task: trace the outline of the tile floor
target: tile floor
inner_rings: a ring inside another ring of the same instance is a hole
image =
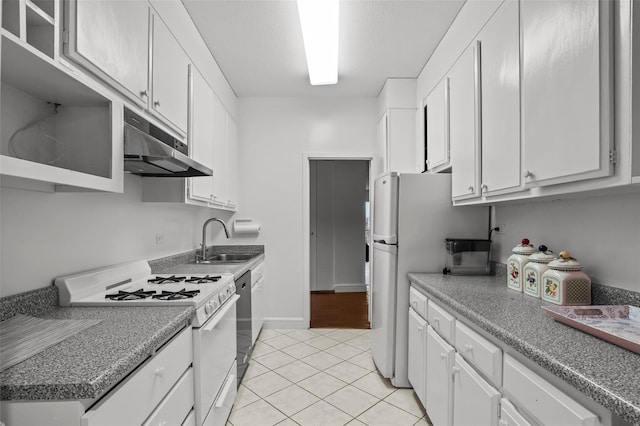
[[[251,362],[240,387],[227,426],[318,425],[326,426],[343,425],[360,425],[427,426],[431,424],[422,407],[411,389],[397,389],[378,374],[369,352],[369,330],[338,329],[282,330],[264,329],[256,343]]]

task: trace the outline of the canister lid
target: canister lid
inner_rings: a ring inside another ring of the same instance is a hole
[[[515,246],[512,250],[512,252],[516,254],[526,255],[530,255],[536,252],[536,250],[532,244],[531,245],[529,241],[527,238],[523,238],[520,245]]]
[[[555,258],[552,251],[548,250],[547,246],[541,244],[538,248],[538,252],[533,253],[529,258],[532,261],[542,263],[547,263],[551,262]]]
[[[576,271],[581,270],[582,266],[577,260],[570,256],[570,253],[565,250],[559,253],[559,257],[549,263],[549,267],[553,269],[560,270],[565,270]]]

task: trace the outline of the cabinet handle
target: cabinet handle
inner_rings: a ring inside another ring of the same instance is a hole
[[[464,348],[466,352],[472,352],[473,348],[473,346],[469,344],[466,344]]]
[[[140,94],[141,97],[148,97],[148,90],[144,89],[146,90],[141,91]]]
[[[454,366],[453,368],[452,366],[452,379],[456,380],[455,379],[455,375],[460,373],[460,369],[458,367]]]
[[[469,192],[473,192],[474,191],[474,187],[473,186],[469,186],[468,188]]]
[[[413,300],[415,301],[412,301],[412,305],[415,310],[417,310],[417,301]]]
[[[482,192],[487,192],[488,188],[489,187],[485,184],[482,184],[481,187]]]
[[[524,175],[523,173],[524,178],[531,178],[535,175],[529,170],[525,170]]]
[[[434,316],[433,320],[434,322],[435,323],[439,325],[440,322],[440,318],[438,316]]]
[[[162,367],[158,367],[154,372],[155,376],[162,378],[164,375],[164,368]]]
[[[155,107],[159,107],[160,105],[160,101],[154,101],[154,105]]]

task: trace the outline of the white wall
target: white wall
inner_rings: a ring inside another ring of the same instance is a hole
[[[228,220],[232,213],[209,210],[201,207],[141,202],[141,177],[125,174],[125,190],[123,194],[100,193],[47,193],[2,187],[0,191],[0,297],[47,286],[58,276],[132,260],[143,259],[149,260],[190,250],[198,246],[201,239],[202,225],[207,218],[215,216]],[[211,226],[208,232],[212,242],[226,244],[226,240],[220,227]],[[165,241],[161,244],[156,244],[156,233],[162,233]]]
[[[309,185],[303,179],[303,157],[305,153],[335,153],[374,152],[376,136],[376,97],[366,98],[318,98],[314,99],[292,98],[239,98],[238,106],[239,150],[241,167],[240,208],[237,217],[253,217],[264,225],[258,237],[243,242],[265,245],[266,259],[265,314],[272,323],[301,324],[304,315],[303,238],[303,185]]]
[[[567,249],[584,267],[583,271],[595,282],[640,292],[640,195],[636,193],[553,201],[541,201],[516,205],[497,205],[495,211],[495,220],[497,224],[506,224],[505,233],[494,238],[494,260],[505,263],[513,247],[526,237],[535,245],[545,244],[556,253]]]

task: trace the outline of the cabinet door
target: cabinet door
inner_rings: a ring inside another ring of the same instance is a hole
[[[228,181],[227,192],[227,200],[226,205],[231,208],[236,208],[238,203],[239,188],[238,187],[238,173],[239,159],[237,135],[237,124],[235,119],[230,115],[227,116],[227,132],[228,154],[228,164],[227,177]]]
[[[394,108],[388,110],[387,116],[388,120],[387,126],[387,134],[388,138],[387,143],[388,147],[387,152],[388,170],[401,173],[415,173],[415,158],[416,154],[415,143],[415,119],[416,113],[415,109],[408,109]]]
[[[189,133],[189,141],[190,157],[213,170],[213,150],[214,136],[213,123],[211,118],[213,113],[215,98],[213,91],[201,75],[198,70],[194,68],[192,74],[192,96],[190,104],[190,119],[191,130]],[[190,198],[208,201],[213,197],[213,177],[209,176],[198,177],[190,178]]]
[[[452,68],[449,74],[450,120],[450,147],[452,171],[452,198],[457,199],[462,199],[480,195],[478,180],[480,154],[477,123],[478,116],[477,99],[477,73],[476,48],[475,43],[468,47]]]
[[[448,165],[449,161],[449,143],[448,108],[449,104],[448,93],[448,78],[443,78],[427,97],[425,101],[426,115],[425,131],[427,142],[427,169],[436,171]]]
[[[189,72],[190,62],[188,57],[166,26],[157,15],[153,15],[152,96],[151,112],[167,120],[179,131],[186,136],[187,124],[188,95],[189,87]]]
[[[453,373],[453,425],[458,426],[469,426],[482,425],[486,426],[498,424],[498,407],[501,395],[498,391],[491,386],[476,372],[456,353],[454,362]]]
[[[519,32],[518,1],[508,0],[503,3],[478,36],[478,43],[481,67],[481,110],[482,122],[481,141],[482,151],[481,174],[481,191],[488,194],[506,192],[521,189],[520,158],[520,123]]]
[[[502,398],[500,406],[501,413],[500,414],[499,426],[532,426],[517,410],[507,399]]]
[[[452,424],[453,394],[452,378],[451,374],[455,352],[453,347],[448,344],[429,326],[427,327],[426,382],[426,402],[425,407],[431,420],[434,425],[450,426]]]
[[[228,199],[228,162],[228,114],[226,109],[219,99],[215,96],[213,112],[211,118],[213,125],[213,197],[213,202],[221,205],[225,205]]]
[[[72,0],[68,3],[69,39],[65,52],[69,57],[87,68],[142,106],[146,106],[148,89],[149,39],[149,4],[145,1],[113,1],[103,0],[84,1]]]
[[[426,362],[426,330],[427,326],[426,321],[417,314],[413,309],[409,309],[408,320],[408,379],[423,406],[425,406],[426,401],[425,396],[425,382],[426,378],[425,374]]]
[[[609,161],[609,152],[612,139],[609,126],[610,116],[610,73],[608,16],[611,2],[594,0],[573,1],[563,0],[548,2],[524,0],[522,6],[523,68],[522,72],[523,116],[524,175],[527,186],[540,186],[610,175],[613,171],[613,166]]]

